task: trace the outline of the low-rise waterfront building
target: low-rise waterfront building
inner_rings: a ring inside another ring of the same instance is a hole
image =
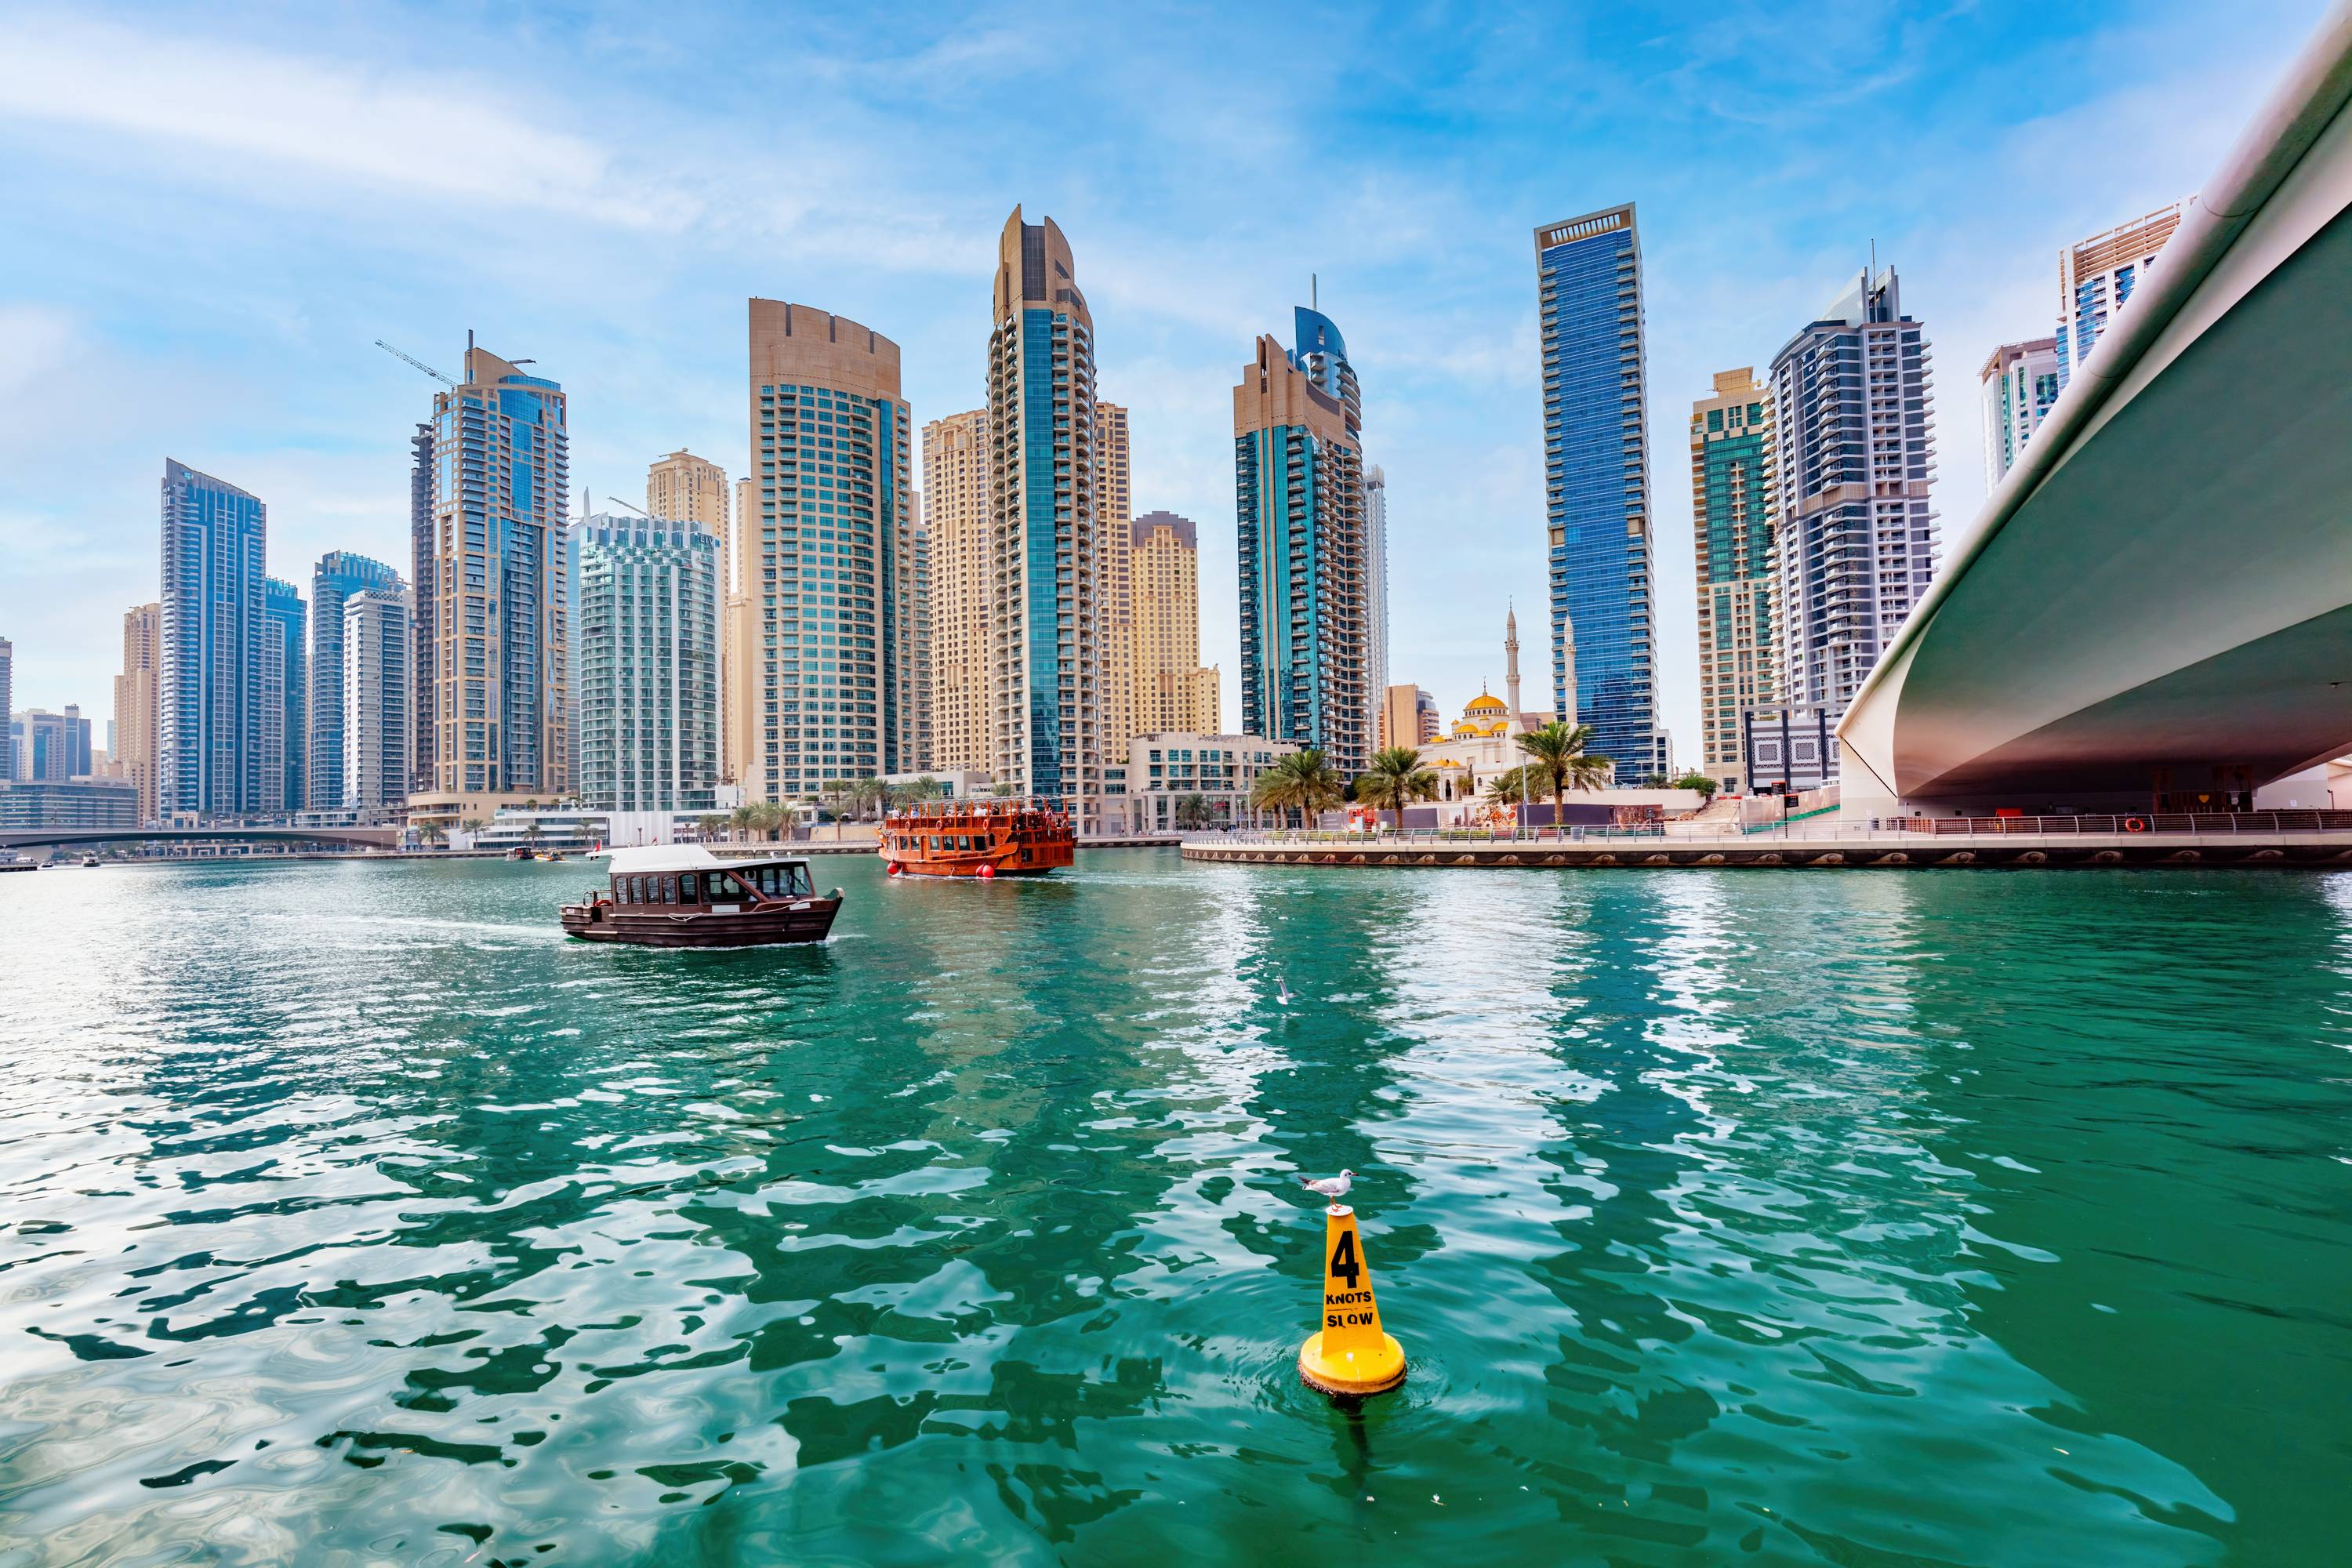
[[[1301,749],[1297,744],[1246,735],[1171,732],[1142,735],[1130,739],[1119,800],[1124,806],[1107,816],[1107,833],[1160,834],[1188,829],[1273,826],[1275,814],[1261,815],[1249,804],[1259,777],[1278,760]]]
[[[67,780],[0,780],[0,829],[64,829],[105,830],[131,828],[138,826],[138,788],[131,779],[85,778]]]

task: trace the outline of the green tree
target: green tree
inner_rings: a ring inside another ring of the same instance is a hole
[[[1280,811],[1297,810],[1300,813],[1302,827],[1310,824],[1314,816],[1343,800],[1342,784],[1319,750],[1309,748],[1280,757],[1259,775],[1251,795],[1253,807]]]
[[[1010,797],[1014,792],[1014,786],[1009,783],[996,783],[992,787],[992,795],[997,797]]]
[[[1703,805],[1710,803],[1719,788],[1718,781],[1710,775],[1694,770],[1675,780],[1671,787],[1696,791],[1702,795]]]
[[[1355,799],[1375,810],[1393,810],[1397,829],[1402,833],[1403,810],[1414,799],[1434,799],[1441,790],[1437,773],[1422,764],[1419,750],[1409,747],[1391,747],[1374,753],[1369,770],[1355,781]]]
[[[438,820],[427,820],[419,826],[419,837],[425,843],[436,845],[445,844],[448,837],[447,829]]]
[[[747,836],[753,829],[754,820],[753,807],[747,804],[736,807],[729,814],[728,822],[730,827],[738,837]]]
[[[1527,790],[1540,785],[1548,788],[1555,806],[1555,829],[1564,833],[1564,792],[1571,786],[1580,791],[1599,789],[1608,782],[1612,765],[1607,758],[1587,753],[1592,732],[1590,725],[1571,725],[1557,721],[1517,737],[1517,747],[1531,759],[1523,765]]]
[[[1523,765],[1507,770],[1490,780],[1485,792],[1486,798],[1497,804],[1515,806],[1525,802],[1527,797],[1528,768]]]
[[[729,824],[729,816],[714,813],[701,816],[697,820],[698,831],[703,840],[708,841],[715,839],[727,830]]]
[[[1209,803],[1205,795],[1197,793],[1179,797],[1174,805],[1174,825],[1180,831],[1206,829],[1212,821]]]

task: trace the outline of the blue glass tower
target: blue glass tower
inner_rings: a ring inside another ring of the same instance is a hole
[[[168,458],[162,484],[162,646],[158,662],[158,811],[230,818],[272,810],[276,795],[264,788],[263,687],[268,631],[265,605],[266,507],[252,494]]]
[[[295,584],[272,577],[265,579],[264,612],[267,624],[263,671],[263,753],[260,811],[287,815],[303,808],[306,784],[306,607]]]
[[[330,810],[344,805],[344,605],[353,595],[377,591],[396,593],[405,587],[395,568],[353,552],[338,551],[323,555],[314,567],[310,601],[310,627],[307,689],[308,730],[304,801],[310,810]]]
[[[1646,458],[1644,340],[1639,242],[1633,204],[1537,228],[1555,713],[1593,728],[1592,750],[1614,760],[1621,782],[1665,770],[1665,743],[1656,721],[1649,483]],[[1576,691],[1568,690],[1572,622]]]
[[[1297,348],[1286,353],[1270,334],[1258,339],[1256,358],[1234,393],[1244,733],[1318,749],[1341,776],[1352,778],[1369,765],[1372,741],[1370,560],[1356,379],[1337,328],[1318,311],[1297,310]]]

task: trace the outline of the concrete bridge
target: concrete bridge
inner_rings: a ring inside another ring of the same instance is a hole
[[[2260,784],[2352,750],[2352,5],[2334,9],[2189,210],[2174,237],[1969,530],[1851,705],[1838,731],[1845,816],[2023,809],[2146,810],[2203,791],[2240,796]]]
[[[399,827],[359,827],[310,828],[216,826],[190,828],[72,828],[0,830],[0,850],[39,847],[93,846],[112,843],[156,843],[177,844],[218,843],[320,844],[346,848],[397,848],[403,834]]]

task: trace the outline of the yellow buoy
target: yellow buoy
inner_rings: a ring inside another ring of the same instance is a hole
[[[1383,1331],[1353,1209],[1335,1203],[1328,1207],[1323,1287],[1323,1327],[1306,1340],[1299,1353],[1299,1370],[1304,1382],[1328,1394],[1362,1395],[1382,1393],[1399,1386],[1406,1377],[1405,1357],[1398,1340]]]

